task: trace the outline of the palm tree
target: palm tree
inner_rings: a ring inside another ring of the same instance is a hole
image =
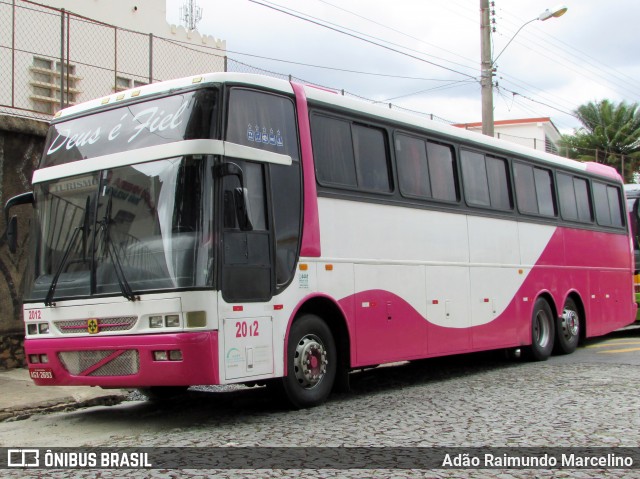
[[[623,102],[616,104],[608,100],[604,100],[597,102],[590,102],[577,108],[574,113],[581,122],[583,126],[575,131],[573,135],[564,135],[560,144],[567,149],[568,156],[585,161],[595,161],[607,164],[617,169],[626,182],[631,182],[636,174],[640,156],[640,111],[637,103],[629,104]]]

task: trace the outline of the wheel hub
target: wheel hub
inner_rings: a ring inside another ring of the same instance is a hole
[[[309,335],[301,339],[296,348],[296,352],[294,361],[295,377],[303,388],[311,388],[317,385],[323,378],[327,370],[328,363],[326,350],[320,339],[313,335]]]
[[[550,322],[548,317],[544,312],[540,311],[535,317],[534,328],[534,340],[539,346],[544,347],[549,343],[550,339]]]
[[[576,312],[572,310],[565,309],[563,312],[562,321],[563,330],[566,337],[571,337],[577,335],[579,330],[579,318]]]

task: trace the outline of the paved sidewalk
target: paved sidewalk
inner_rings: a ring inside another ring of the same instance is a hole
[[[98,387],[80,386],[36,386],[30,378],[27,368],[20,368],[9,370],[0,370],[0,421],[23,419],[35,414],[59,411],[98,405],[113,405],[124,401],[128,395],[128,391],[120,389],[102,389]]]

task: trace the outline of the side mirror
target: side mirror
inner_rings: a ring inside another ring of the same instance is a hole
[[[27,192],[10,198],[6,203],[4,209],[6,227],[7,227],[5,234],[9,249],[12,254],[16,252],[17,246],[17,237],[18,233],[17,220],[16,216],[9,218],[10,209],[14,206],[25,204],[34,203],[34,197],[33,192]]]
[[[234,163],[229,162],[219,165],[214,168],[214,175],[219,177],[232,176],[236,176],[241,186],[233,191],[233,200],[235,207],[236,218],[241,231],[252,231],[253,229],[251,218],[250,204],[249,200],[248,189],[244,187],[244,176],[242,168],[238,165]]]
[[[9,250],[12,254],[15,254],[17,247],[18,228],[17,221],[17,216],[12,216],[7,225],[6,237]]]

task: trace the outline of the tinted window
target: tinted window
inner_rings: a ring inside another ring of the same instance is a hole
[[[582,222],[591,222],[593,219],[592,207],[589,192],[589,188],[587,180],[580,178],[574,178],[574,186],[576,199],[576,203],[578,211],[578,220]]]
[[[427,158],[426,143],[422,140],[402,135],[397,135],[396,140],[396,159],[398,170],[400,191],[403,195],[430,198],[432,196]]]
[[[461,155],[464,189],[467,201],[470,205],[481,206],[489,206],[495,209],[506,210],[511,209],[512,205],[509,184],[507,162],[503,159],[496,158],[470,151],[462,150]]]
[[[559,200],[561,212],[564,219],[576,221],[578,220],[578,211],[575,194],[573,177],[569,175],[558,173],[557,178]]]
[[[353,124],[352,129],[354,154],[356,162],[356,166],[358,185],[359,189],[387,192],[391,191],[391,187],[387,155],[387,151],[385,138],[383,130],[355,124]]]
[[[491,206],[497,209],[504,209],[502,210],[512,209],[512,204],[509,183],[508,170],[508,166],[506,161],[502,159],[490,157],[486,157],[486,164]]]
[[[233,142],[292,156],[292,164],[287,166],[274,164],[268,165],[276,247],[276,278],[279,285],[287,283],[291,278],[295,269],[300,235],[301,205],[301,174],[294,104],[291,99],[283,96],[240,88],[235,88],[230,91],[228,128],[226,139]],[[264,200],[255,196],[264,188],[256,176],[255,164],[248,166],[245,172],[247,180],[253,182],[249,187],[250,198],[257,203],[258,212]],[[254,219],[256,229],[265,229],[265,217],[263,213]],[[251,214],[256,214],[252,204]]]
[[[351,134],[350,122],[318,115],[313,115],[311,121],[312,138],[317,178],[322,183],[352,187],[356,187],[356,173]]]
[[[555,216],[556,212],[552,176],[551,171],[538,168],[534,168],[534,174],[539,214],[547,216]]]
[[[235,143],[291,156],[294,161],[299,160],[298,150],[297,131],[293,103],[291,99],[281,96],[263,92],[238,88],[233,88],[230,93],[226,140]]]
[[[431,142],[427,142],[427,152],[432,192],[433,198],[448,201],[458,201],[459,197],[457,188],[455,164],[455,158],[451,147]]]
[[[592,216],[591,203],[589,197],[588,185],[587,180],[562,173],[557,173],[557,179],[559,200],[562,216],[565,220],[584,222],[592,222]]]
[[[48,131],[44,153],[39,166],[42,168],[85,159],[188,139],[203,139],[210,138],[214,129],[215,111],[217,106],[218,90],[208,88],[195,91],[178,93],[162,98],[133,103],[112,109],[53,124]]]
[[[596,218],[599,225],[606,226],[623,226],[620,202],[620,193],[618,188],[597,182],[593,182],[593,191],[595,204]]]
[[[346,187],[356,187],[363,190],[385,192],[391,191],[391,182],[385,134],[384,130],[354,123],[345,120],[318,115],[313,115],[311,120],[312,138],[317,178],[320,183]]]
[[[478,153],[462,150],[461,153],[461,161],[464,192],[466,200],[469,204],[479,206],[490,206],[489,190],[487,178],[485,159],[484,155]]]
[[[611,214],[612,226],[624,226],[623,211],[621,205],[621,197],[619,188],[611,186],[607,186],[607,192],[609,200],[609,205]]]
[[[514,163],[514,177],[519,210],[524,213],[544,215],[545,216],[556,216],[556,211],[551,171],[541,168],[537,168],[519,163]]]

